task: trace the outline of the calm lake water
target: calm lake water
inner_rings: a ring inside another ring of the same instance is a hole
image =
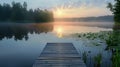
[[[93,67],[94,64],[93,63],[92,57],[93,57],[100,53],[103,55],[102,66],[103,67],[111,67],[111,63],[110,60],[111,56],[111,52],[105,50],[106,46],[104,43],[100,46],[93,46],[88,44],[86,45],[84,40],[78,40],[77,38],[67,37],[71,35],[71,34],[80,33],[94,32],[107,31],[112,31],[113,23],[111,22],[54,22],[50,23],[41,23],[43,24],[35,23],[26,23],[22,24],[18,23],[1,23],[0,26],[0,67],[32,67],[32,66],[37,58],[39,56],[46,44],[47,43],[70,43],[72,42],[81,56],[83,52],[90,52],[88,53],[88,57],[87,66],[89,67]]]

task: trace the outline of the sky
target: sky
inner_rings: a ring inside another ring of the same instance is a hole
[[[52,10],[54,14],[54,17],[57,18],[64,18],[79,17],[84,17],[97,16],[112,15],[112,12],[108,11],[110,10],[106,8],[108,2],[114,2],[114,0],[0,0],[0,2],[1,4],[6,3],[11,3],[12,1],[19,2],[23,3],[24,1],[27,2],[29,10],[31,8],[35,9],[36,8],[45,9]]]

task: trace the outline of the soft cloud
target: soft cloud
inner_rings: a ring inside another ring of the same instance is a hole
[[[58,14],[57,13],[56,11],[55,13],[56,8],[59,9],[61,9],[62,6],[62,10],[64,15],[63,17],[79,17],[94,16],[107,15],[111,15],[111,13],[106,7],[108,2],[114,2],[114,0],[0,0],[0,3],[11,3],[12,1],[19,2],[23,3],[24,1],[28,3],[28,8],[33,8],[34,10],[34,8],[49,9],[54,9],[54,13]],[[61,17],[56,15],[55,15],[57,17]]]
[[[93,8],[87,7],[78,7],[76,8],[72,8],[68,9],[70,8],[66,9],[68,8],[63,9],[59,9],[59,11],[55,10],[57,11],[54,11],[54,16],[57,18],[67,18],[70,17],[68,18],[77,17],[85,17],[98,16],[108,15],[112,15],[112,13],[106,8],[104,8],[100,7],[102,8],[98,7],[100,8],[96,7],[91,7]],[[61,15],[59,15],[59,14],[61,10]]]
[[[19,2],[23,3],[24,1],[28,3],[28,7],[31,8],[49,8],[60,7],[64,5],[64,7],[66,7],[70,5],[73,7],[85,6],[88,7],[92,6],[101,7],[106,5],[106,3],[115,1],[113,0],[0,0],[0,3],[11,3],[12,1]]]

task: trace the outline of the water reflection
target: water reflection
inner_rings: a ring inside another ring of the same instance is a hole
[[[38,24],[32,23],[26,23],[22,24],[18,23],[15,23],[11,24],[13,23],[8,23],[0,24],[0,40],[3,40],[4,38],[9,39],[13,39],[17,41],[18,40],[24,40],[22,39],[28,40],[29,38],[29,34],[28,36],[29,32],[31,34],[35,33],[36,34],[51,32],[55,33],[55,35],[56,35],[60,38],[61,38],[65,35],[67,35],[77,33],[85,33],[92,32],[107,31],[112,30],[111,28],[112,26],[110,22],[110,25],[107,24],[109,23],[103,23],[99,24],[97,23],[91,24],[93,23],[89,24],[88,22],[81,22],[77,23],[69,22],[55,22],[53,23],[46,23],[40,24],[36,23]],[[106,26],[110,26],[110,28],[105,28],[103,27]],[[104,26],[102,25],[104,24]]]
[[[31,23],[27,24],[28,23],[24,24],[0,24],[0,40],[4,39],[5,38],[9,39],[14,38],[14,40],[24,40],[22,39],[28,40],[29,38],[28,33],[33,34],[33,33],[37,34],[44,33],[42,32],[46,33],[49,32],[53,30],[53,25],[51,24],[31,24],[33,23],[29,24]]]
[[[0,24],[0,39],[3,41],[0,41],[0,67],[32,67],[33,64],[36,59],[40,54],[44,48],[46,44],[46,43],[50,42],[54,42],[65,43],[72,42],[78,51],[81,56],[82,54],[82,53],[86,51],[88,55],[87,54],[87,59],[90,59],[91,61],[88,60],[87,62],[87,66],[93,67],[93,62],[94,60],[92,58],[97,55],[97,54],[101,52],[104,58],[103,58],[105,62],[102,63],[106,63],[101,67],[109,67],[111,66],[106,66],[110,64],[110,63],[108,59],[110,58],[111,54],[112,53],[108,51],[104,51],[105,47],[106,47],[105,45],[101,46],[91,46],[90,42],[87,47],[87,42],[86,44],[85,40],[77,40],[73,38],[65,37],[63,36],[66,34],[70,34],[90,32],[108,31],[111,30],[111,26],[110,28],[102,27],[103,26],[99,27],[100,25],[98,24],[99,26],[91,26],[85,25],[87,26],[80,25],[83,23],[79,23],[69,24],[61,23],[57,22],[60,24],[55,23],[57,24],[46,23],[46,24],[12,24]],[[24,41],[24,39],[29,39],[28,41]],[[21,41],[15,41],[12,39],[19,40]],[[103,23],[105,26],[106,24]],[[102,22],[100,23],[102,24]],[[46,33],[48,34],[45,34]],[[62,37],[64,38],[61,38]]]
[[[63,30],[62,26],[58,26],[54,28],[53,32],[55,32],[59,38],[62,38],[63,36]]]
[[[94,24],[87,22],[54,22],[54,26],[53,33],[55,33],[56,36],[60,38],[65,37],[63,36],[68,36],[72,34],[81,33],[91,33],[89,32],[94,33],[102,31],[112,31],[113,24],[112,26],[111,23],[105,22],[107,23],[103,22],[105,23],[101,22],[101,24],[98,24],[98,22],[95,23],[94,21]]]

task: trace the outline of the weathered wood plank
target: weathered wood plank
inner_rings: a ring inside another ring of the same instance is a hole
[[[33,66],[34,67],[86,67],[86,66],[83,61],[82,61],[80,56],[75,48],[72,43],[47,43],[47,44],[41,54],[38,58]]]

